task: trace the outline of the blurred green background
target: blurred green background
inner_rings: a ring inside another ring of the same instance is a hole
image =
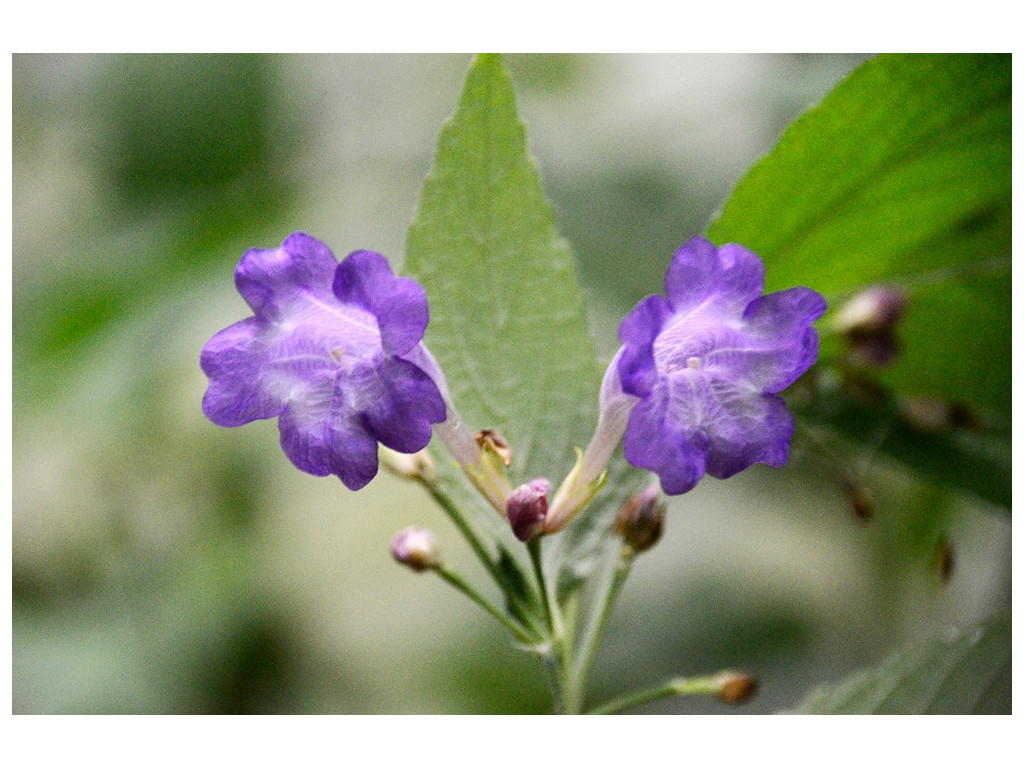
[[[289,232],[302,229],[326,241],[339,257],[356,248],[380,249],[397,264],[441,123],[455,106],[469,56],[16,55],[13,61],[14,321],[13,708],[16,713],[421,713],[545,711],[548,699],[540,662],[512,648],[502,629],[437,579],[408,572],[391,562],[387,543],[408,523],[435,528],[451,563],[472,579],[481,574],[449,525],[420,490],[382,474],[362,493],[296,471],[279,450],[272,421],[225,431],[202,418],[199,349],[213,333],[249,313],[231,285],[233,268],[246,247],[275,247]],[[972,622],[1010,601],[1010,523],[1008,515],[921,484],[864,447],[839,457],[875,498],[876,516],[868,523],[853,515],[834,475],[798,443],[790,466],[780,472],[757,467],[726,483],[709,480],[671,504],[664,541],[638,562],[612,620],[594,672],[594,700],[673,676],[737,667],[761,675],[762,694],[739,711],[706,699],[661,702],[645,712],[770,712],[796,703],[813,685],[837,679],[907,640],[929,637],[948,624]],[[508,56],[531,146],[579,265],[599,349],[612,353],[619,319],[640,297],[659,290],[665,266],[678,243],[702,230],[749,164],[771,147],[786,124],[862,61],[864,56],[590,56]],[[942,578],[942,553],[954,552],[952,577]]]

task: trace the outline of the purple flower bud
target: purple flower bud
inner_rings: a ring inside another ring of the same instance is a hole
[[[622,322],[619,335],[624,345],[614,361],[623,394],[638,398],[630,411],[624,438],[624,455],[629,462],[658,474],[665,494],[679,494],[691,490],[705,473],[724,479],[758,462],[779,467],[787,461],[794,421],[779,393],[806,371],[817,358],[818,338],[812,324],[826,309],[825,299],[810,289],[800,287],[762,296],[764,267],[757,255],[740,245],[728,244],[718,248],[704,238],[693,238],[678,250],[665,275],[666,296],[648,296]]]
[[[396,534],[391,544],[391,552],[396,561],[418,572],[434,569],[440,567],[441,563],[440,551],[435,537],[429,530],[416,527],[408,527]]]
[[[506,513],[513,531],[517,538],[522,541],[528,541],[541,533],[544,528],[544,523],[548,510],[548,502],[547,495],[551,488],[550,482],[543,478],[538,478],[515,489],[509,497],[506,507]]]
[[[378,443],[405,454],[422,450],[431,438],[432,424],[446,420],[446,403],[439,386],[445,386],[436,363],[420,342],[429,319],[425,290],[412,279],[395,277],[384,256],[373,251],[354,251],[340,265],[325,244],[303,233],[293,233],[276,249],[246,251],[235,272],[235,284],[254,314],[215,335],[203,348],[200,365],[210,381],[202,407],[208,419],[221,426],[238,426],[255,420],[278,417],[282,449],[297,468],[317,476],[337,475],[348,488],[358,490],[376,476]]]

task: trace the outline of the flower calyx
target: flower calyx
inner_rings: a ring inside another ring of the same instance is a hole
[[[505,469],[511,462],[512,451],[509,442],[496,429],[484,429],[478,431],[472,436],[476,447],[469,447],[466,452],[471,453],[471,458],[458,458],[464,472],[470,481],[501,515],[506,516],[506,507],[511,491]]]
[[[498,430],[489,428],[476,431],[474,437],[478,446],[482,452],[492,454],[497,457],[506,468],[511,465],[512,457],[512,450],[510,444],[502,434]]]
[[[558,488],[551,506],[551,512],[545,523],[545,533],[554,533],[563,529],[588,505],[604,486],[607,479],[607,471],[602,467],[595,476],[593,471],[588,472],[585,452],[575,448],[577,459],[573,468]]]

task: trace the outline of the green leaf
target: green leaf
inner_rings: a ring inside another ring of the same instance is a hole
[[[457,112],[442,130],[434,167],[425,183],[417,216],[408,233],[406,270],[425,286],[432,310],[425,341],[445,372],[455,402],[465,420],[473,429],[496,428],[504,434],[514,449],[513,484],[546,474],[555,483],[574,461],[573,446],[584,446],[595,424],[600,377],[570,248],[558,232],[552,207],[544,195],[537,169],[526,149],[524,128],[517,116],[512,85],[499,56],[479,56],[471,68]]]
[[[822,103],[791,125],[773,151],[756,164],[739,184],[708,234],[716,242],[735,241],[749,246],[765,259],[770,290],[807,284],[835,300],[864,285],[880,281],[900,283],[912,289],[910,313],[902,329],[904,351],[896,365],[881,380],[900,393],[935,396],[1008,415],[1010,406],[1011,64],[1010,55],[882,55],[850,74]]]
[[[919,647],[896,652],[876,668],[858,673],[836,686],[816,690],[794,711],[806,714],[1009,714],[1011,710],[1011,616],[1007,613],[994,615],[985,623]]]
[[[537,168],[528,153],[524,127],[517,116],[513,86],[499,56],[482,54],[471,66],[457,111],[442,129],[434,166],[425,183],[417,215],[409,230],[405,269],[425,286],[432,313],[424,342],[439,361],[463,420],[473,429],[496,428],[508,439],[514,451],[509,480],[513,486],[543,475],[556,487],[575,462],[574,447],[585,447],[597,423],[599,385],[604,368],[597,362],[570,247],[558,232],[552,206],[544,194]],[[448,492],[478,511],[477,518],[497,536],[508,534],[508,527],[490,508],[485,509],[456,471],[441,461]],[[593,509],[599,511],[618,503],[620,495],[606,491]],[[560,538],[565,552],[577,541],[576,520]],[[594,537],[608,536],[608,524],[585,535],[590,549]],[[509,548],[523,549],[514,540]]]

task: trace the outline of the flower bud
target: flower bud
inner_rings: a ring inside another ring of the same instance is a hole
[[[877,285],[868,288],[855,295],[840,307],[833,322],[837,331],[844,334],[873,334],[892,330],[902,318],[907,305],[907,297],[904,291],[894,286]]]
[[[538,478],[528,483],[520,486],[511,493],[506,506],[506,513],[513,531],[517,538],[522,541],[528,541],[539,535],[543,531],[548,509],[548,502],[547,495],[551,487],[549,481],[543,478]]]
[[[965,404],[921,396],[902,399],[899,404],[901,413],[911,426],[921,432],[936,433],[955,428],[977,431],[984,431],[985,425],[978,413]]]
[[[892,330],[868,334],[852,334],[847,337],[846,359],[851,364],[858,367],[881,368],[891,365],[897,358],[902,348],[901,344]]]
[[[866,522],[874,518],[875,506],[870,490],[840,467],[838,480],[839,485],[849,504],[852,511],[858,519]]]
[[[935,562],[941,584],[944,586],[948,585],[954,575],[956,560],[953,545],[948,536],[944,536],[940,542],[935,557]]]
[[[907,295],[899,288],[879,285],[868,288],[854,296],[839,309],[834,320],[834,327],[845,337],[847,344],[847,357],[850,363],[860,366],[884,367],[892,363],[900,352],[900,343],[896,335],[896,326],[902,318],[907,305]]]
[[[758,686],[757,680],[754,676],[744,673],[732,671],[726,671],[719,674],[719,697],[728,704],[741,704],[750,699],[756,691]]]
[[[398,562],[418,572],[435,569],[441,566],[440,551],[435,537],[429,530],[416,527],[408,527],[399,532],[391,542],[391,553]]]
[[[643,552],[656,544],[662,534],[665,506],[659,499],[657,488],[651,487],[633,495],[623,503],[617,514],[614,525],[615,531],[635,553]]]
[[[400,477],[415,480],[421,480],[428,484],[434,483],[437,478],[435,464],[427,449],[409,454],[403,453],[381,446],[379,450],[379,457],[383,466],[389,471]]]

